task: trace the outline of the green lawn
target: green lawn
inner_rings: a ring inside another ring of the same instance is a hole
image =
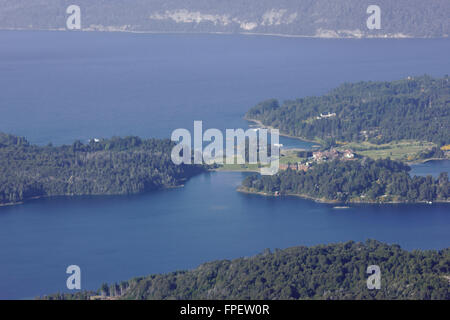
[[[299,162],[305,161],[306,159],[307,158],[302,158],[297,156],[297,153],[301,150],[299,149],[291,149],[283,150],[282,148],[280,156],[280,163],[283,164],[291,163],[293,164]]]
[[[224,163],[223,165],[219,165],[219,167],[214,170],[221,171],[242,171],[259,172],[259,168],[258,164],[236,164],[236,156],[235,159],[235,164],[228,164]],[[306,160],[305,158],[301,158],[297,156],[297,152],[301,149],[295,149],[283,150],[283,148],[280,152],[280,164],[295,163]]]
[[[416,159],[417,154],[425,150],[431,149],[436,144],[429,142],[424,142],[408,140],[402,140],[404,141],[393,142],[386,144],[382,144],[378,145],[367,142],[355,143],[348,143],[338,148],[339,150],[351,149],[357,154],[375,159],[384,158],[390,158],[393,160],[412,161]]]

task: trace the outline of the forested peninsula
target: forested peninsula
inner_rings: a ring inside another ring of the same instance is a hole
[[[411,299],[415,300],[432,299],[450,300],[449,280],[450,276],[450,252],[449,248],[438,251],[425,251],[415,250],[411,252],[402,249],[397,245],[389,245],[373,240],[363,242],[350,242],[309,247],[300,246],[272,252],[268,249],[255,257],[216,261],[203,264],[193,270],[151,275],[113,284],[104,284],[98,291],[86,291],[70,294],[54,294],[40,298],[53,300],[90,299],[243,299],[296,299],[336,300],[341,299]],[[379,265],[381,273],[381,288],[377,290],[368,290],[367,285],[367,269],[368,265]]]
[[[260,103],[248,111],[245,116],[247,119],[260,121],[263,125],[278,128],[280,132],[288,135],[329,144],[367,141],[375,144],[388,143],[393,141],[406,140],[428,141],[440,146],[450,143],[450,85],[448,76],[439,79],[428,76],[423,76],[388,82],[370,82],[347,83],[322,96],[307,97],[291,101],[286,101],[281,105],[277,100],[271,99]]]
[[[268,195],[295,195],[322,202],[337,203],[393,203],[406,202],[410,203],[427,202],[450,202],[450,185],[447,172],[441,173],[438,178],[417,176],[411,177],[408,172],[411,168],[401,162],[385,159],[373,160],[368,158],[345,161],[339,160],[313,164],[307,171],[286,169],[273,176],[250,175],[246,178],[238,190],[243,192],[258,193]]]
[[[116,195],[135,194],[158,189],[180,186],[187,179],[206,170],[204,166],[192,165],[175,165],[171,160],[170,154],[174,143],[167,139],[143,139],[136,137],[101,139],[93,139],[87,144],[77,141],[71,145],[55,146],[42,146],[32,145],[24,138],[2,133],[0,133],[0,205],[7,205],[16,204],[35,198],[57,196],[106,195]]]
[[[439,79],[424,75],[391,82],[362,82],[344,84],[321,97],[310,97],[284,102],[281,106],[276,99],[267,100],[250,109],[245,116],[246,119],[256,121],[265,126],[278,128],[283,134],[318,142],[322,145],[321,150],[289,159],[297,162],[284,164],[279,173],[273,176],[259,176],[255,175],[245,178],[239,191],[269,195],[295,195],[323,202],[358,203],[441,202],[449,202],[450,192],[447,172],[441,173],[438,178],[411,176],[407,172],[411,169],[402,162],[425,161],[431,159],[448,159],[450,155],[450,85],[448,76]]]

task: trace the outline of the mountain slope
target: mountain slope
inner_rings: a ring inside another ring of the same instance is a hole
[[[82,17],[82,29],[89,30],[168,32],[243,32],[324,37],[447,37],[450,29],[450,2],[446,0],[396,0],[380,0],[376,3],[381,9],[381,30],[369,30],[365,24],[369,16],[365,11],[374,1],[364,0],[248,0],[232,1],[210,0],[107,0],[79,0],[75,2],[66,0],[0,0],[0,29],[64,29],[66,25],[66,7],[75,3],[81,7]]]

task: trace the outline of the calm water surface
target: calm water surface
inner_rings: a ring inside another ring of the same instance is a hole
[[[441,172],[449,172],[450,164],[450,160],[433,160],[423,163],[419,164],[415,164],[411,166],[412,170],[410,172],[411,175],[424,176],[430,175],[436,178],[438,177]]]
[[[349,209],[335,209],[330,205],[317,203],[295,197],[275,198],[242,194],[234,191],[246,174],[238,173],[209,173],[193,178],[183,188],[130,197],[113,197],[37,200],[18,206],[0,208],[0,243],[1,265],[0,298],[31,297],[35,295],[64,290],[66,276],[65,269],[69,264],[78,264],[83,271],[83,288],[97,288],[104,282],[111,282],[156,272],[164,272],[194,267],[209,260],[231,258],[256,254],[266,248],[283,248],[296,245],[306,245],[353,240],[364,240],[370,238],[398,244],[407,249],[437,249],[449,246],[450,215],[447,205],[369,205],[353,206]]]
[[[323,93],[345,81],[374,80],[391,80],[424,73],[442,77],[449,69],[450,40],[330,40],[237,36],[187,35],[154,35],[110,33],[0,32],[0,131],[23,135],[35,144],[72,143],[76,138],[86,142],[89,138],[131,134],[147,137],[168,137],[175,128],[192,128],[194,120],[204,120],[204,128],[246,128],[248,123],[241,119],[246,110],[261,100],[274,97],[282,100]],[[76,264],[82,268],[82,288],[94,289],[104,282],[114,282],[140,275],[191,268],[209,260],[253,255],[267,248],[307,245],[371,238],[401,245],[405,248],[439,249],[450,246],[450,218],[448,205],[362,205],[343,210],[297,198],[269,198],[238,193],[234,190],[246,175],[242,173],[209,173],[193,178],[182,188],[129,197],[94,197],[43,199],[17,206],[0,208],[0,298],[24,298],[65,290],[66,266]],[[424,175],[448,170],[449,162],[430,162],[413,168],[414,173]],[[282,137],[280,142],[289,147],[311,147],[310,143]]]

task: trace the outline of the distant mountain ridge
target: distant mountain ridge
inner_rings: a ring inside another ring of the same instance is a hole
[[[0,29],[51,30],[65,30],[67,17],[66,8],[73,4],[80,6],[82,15],[82,31],[106,31],[204,33],[246,33],[303,36],[328,38],[405,37],[448,37],[450,26],[450,2],[446,0],[431,0],[427,1],[415,0],[379,0],[375,2],[381,9],[381,30],[369,30],[365,24],[369,16],[366,12],[369,5],[376,4],[369,0],[248,0],[230,1],[208,0],[91,0],[0,0]]]

